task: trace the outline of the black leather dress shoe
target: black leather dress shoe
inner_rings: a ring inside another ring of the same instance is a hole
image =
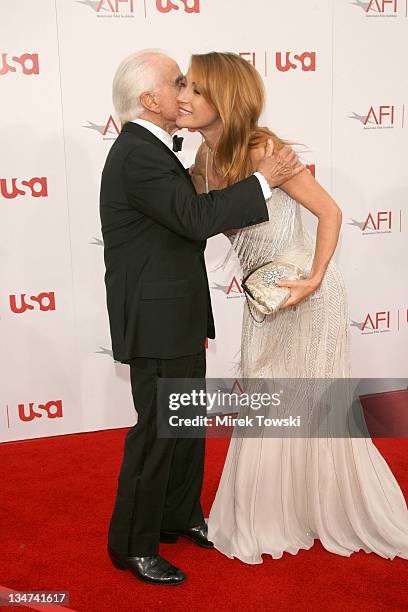
[[[182,530],[166,531],[160,531],[160,542],[165,543],[175,543],[178,539],[179,536],[181,536],[189,539],[198,545],[205,548],[213,548],[213,543],[209,541],[207,536],[208,532],[207,524],[205,522],[204,524],[186,529]]]
[[[144,582],[161,585],[177,585],[183,583],[186,579],[186,575],[179,569],[160,556],[159,555],[140,557],[127,557],[122,555],[108,546],[108,553],[113,564],[117,569],[124,570],[128,569],[138,578]]]

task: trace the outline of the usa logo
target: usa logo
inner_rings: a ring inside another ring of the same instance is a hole
[[[45,312],[56,310],[55,293],[53,292],[42,292],[37,295],[32,295],[27,297],[25,293],[18,296],[14,294],[9,296],[9,304],[11,312],[15,314],[21,314],[26,312],[35,310]]]
[[[18,404],[18,412],[19,420],[26,422],[30,422],[37,418],[47,417],[48,419],[63,418],[63,411],[62,400],[53,400],[42,404],[35,404],[34,402],[30,402],[27,407],[24,403]]]
[[[46,177],[35,177],[25,180],[14,178],[9,179],[5,178],[0,178],[0,196],[5,199],[9,200],[28,195],[35,198],[43,198],[48,197],[48,185]]]
[[[173,11],[177,11],[184,10],[185,13],[190,14],[194,14],[200,13],[200,0],[181,0],[177,1],[173,0],[156,0],[156,8],[158,12],[165,13],[169,13]]]
[[[0,64],[0,76],[3,76],[9,73],[14,73],[26,75],[40,75],[39,58],[37,53],[24,53],[19,56],[11,56],[6,53],[2,53],[2,58]]]
[[[294,52],[294,51],[280,51],[274,53],[272,64],[272,69],[284,73],[295,70],[302,72],[316,72],[317,68],[317,59],[315,51]],[[260,52],[252,50],[238,51],[238,54],[251,64],[267,78],[271,67],[267,51]]]

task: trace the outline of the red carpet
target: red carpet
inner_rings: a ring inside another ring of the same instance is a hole
[[[2,491],[0,585],[14,590],[66,590],[70,592],[69,608],[82,612],[120,612],[160,610],[248,610],[299,611],[406,610],[408,599],[408,560],[385,560],[373,554],[357,553],[350,558],[339,557],[324,550],[318,541],[310,551],[302,551],[296,556],[285,554],[281,561],[265,556],[263,565],[248,566],[237,560],[229,560],[216,551],[203,550],[185,540],[173,545],[162,545],[161,553],[188,573],[187,583],[177,587],[163,587],[144,585],[130,574],[114,569],[106,555],[106,533],[113,504],[125,429],[0,444]],[[222,468],[228,441],[213,439],[208,441],[205,487],[203,493],[204,511],[208,514]],[[408,498],[408,439],[383,439],[376,441]],[[25,607],[12,607],[4,610],[30,610]]]

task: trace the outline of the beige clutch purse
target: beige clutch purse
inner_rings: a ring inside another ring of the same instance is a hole
[[[304,270],[296,264],[284,261],[272,261],[261,266],[253,271],[243,280],[242,284],[248,303],[249,310],[252,317],[251,305],[255,307],[257,311],[264,315],[264,318],[259,322],[263,322],[266,316],[275,313],[283,304],[290,294],[290,288],[276,286],[277,280],[299,280],[306,277]]]

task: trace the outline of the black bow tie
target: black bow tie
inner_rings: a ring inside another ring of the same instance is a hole
[[[175,135],[173,137],[173,145],[172,149],[174,152],[178,152],[182,150],[182,143],[184,139],[185,138]]]

